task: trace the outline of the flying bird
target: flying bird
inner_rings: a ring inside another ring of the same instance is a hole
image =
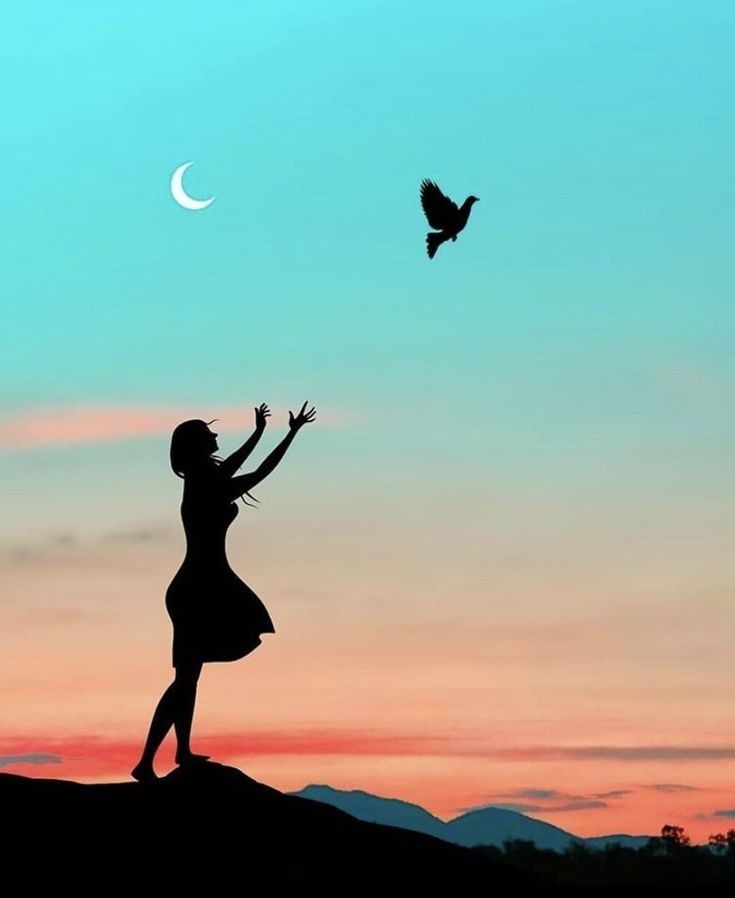
[[[458,235],[466,226],[473,204],[480,199],[473,195],[468,196],[460,208],[449,198],[445,196],[435,182],[424,178],[421,184],[420,194],[422,207],[431,228],[440,233],[429,232],[426,237],[427,251],[429,258],[433,258],[439,246],[444,242],[448,240],[456,241]]]

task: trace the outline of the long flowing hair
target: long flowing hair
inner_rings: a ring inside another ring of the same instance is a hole
[[[182,422],[176,426],[172,432],[169,455],[171,467],[176,476],[184,479],[193,472],[208,467],[219,467],[222,463],[223,459],[206,451],[203,440],[206,428],[217,419],[208,422],[198,419],[193,419]],[[255,501],[260,501],[246,490],[245,494]],[[241,495],[243,503],[249,507],[258,507],[247,502]]]

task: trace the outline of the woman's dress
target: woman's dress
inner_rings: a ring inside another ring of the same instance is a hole
[[[187,544],[186,556],[166,591],[166,607],[173,624],[173,640],[172,659],[174,667],[213,661],[230,661],[242,658],[261,644],[260,634],[276,632],[264,603],[238,576],[228,565],[225,548],[227,529],[238,514],[238,507],[226,494],[226,479],[213,470],[185,478],[181,513]]]

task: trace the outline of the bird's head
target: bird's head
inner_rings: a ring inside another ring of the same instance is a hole
[[[479,198],[473,195],[470,195],[465,202],[471,206],[471,205],[479,201]]]

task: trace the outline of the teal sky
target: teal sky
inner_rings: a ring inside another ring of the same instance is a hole
[[[728,2],[298,3],[147,4],[42,3],[9,12],[0,40],[8,90],[0,129],[5,200],[5,316],[1,371],[4,410],[96,403],[201,403],[203,416],[219,403],[296,405],[304,399],[364,417],[346,433],[313,433],[290,462],[322,491],[337,470],[340,492],[367,468],[393,491],[405,482],[418,491],[508,484],[558,484],[559,490],[638,490],[658,478],[657,488],[717,496],[730,484],[733,308],[733,140],[731,43],[735,13]],[[418,186],[422,177],[433,177],[452,197],[481,196],[466,233],[431,262],[425,258]],[[88,471],[136,467],[125,476],[160,471],[160,444],[73,448]],[[186,185],[193,196],[218,196],[211,208],[194,214],[176,207],[167,192],[171,170],[191,159]],[[63,448],[8,454],[11,475],[31,478],[70,451]]]

